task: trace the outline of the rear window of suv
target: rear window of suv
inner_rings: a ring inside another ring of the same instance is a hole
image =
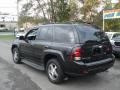
[[[87,42],[88,41],[99,41],[97,42],[104,41],[109,41],[107,35],[103,32],[98,29],[95,28],[91,26],[87,26],[77,25],[77,29],[79,34],[80,42],[83,43]]]

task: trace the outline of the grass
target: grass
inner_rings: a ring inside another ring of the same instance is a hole
[[[14,35],[0,35],[0,40],[14,40],[15,39]]]

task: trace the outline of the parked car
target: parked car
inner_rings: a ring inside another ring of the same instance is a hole
[[[25,31],[23,30],[16,32],[16,38],[19,38],[21,36],[25,36]]]
[[[0,31],[8,31],[8,30],[4,24],[0,24]]]
[[[12,50],[13,60],[16,64],[23,62],[40,70],[45,70],[49,79],[52,83],[59,83],[63,81],[66,75],[67,76],[78,76],[87,75],[95,73],[102,72],[107,70],[111,67],[113,66],[115,60],[113,55],[112,54],[112,47],[110,43],[106,34],[100,30],[95,28],[94,26],[86,24],[47,24],[45,25],[41,25],[37,27],[33,28],[24,36],[20,36],[18,41],[18,39],[13,42],[11,50]]]
[[[106,34],[107,34],[112,45],[114,55],[115,54],[116,55],[120,55],[120,32],[106,32]]]

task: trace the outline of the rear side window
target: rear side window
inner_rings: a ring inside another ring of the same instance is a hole
[[[42,26],[44,27],[40,27],[39,30],[39,40],[50,41],[52,41],[52,26]]]
[[[73,27],[72,26],[62,25],[64,26],[60,25],[62,26],[55,26],[54,29],[54,38],[55,42],[64,43],[74,43],[75,42],[74,38],[74,34]]]
[[[81,44],[82,43],[84,43],[88,41],[109,41],[107,35],[103,32],[99,30],[97,30],[97,29],[90,26],[77,26],[79,36]]]

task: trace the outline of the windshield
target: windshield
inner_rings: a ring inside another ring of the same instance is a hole
[[[112,39],[120,39],[120,33],[115,33],[117,34],[114,34]]]
[[[103,41],[101,42],[105,41],[108,41],[108,39],[107,35],[103,32],[93,27],[89,26],[77,26],[78,32],[79,30],[79,34],[80,42],[83,43],[84,43],[88,41]]]

